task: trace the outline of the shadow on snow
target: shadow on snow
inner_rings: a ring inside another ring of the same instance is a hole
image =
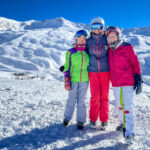
[[[56,142],[56,147],[57,147],[57,141],[60,140],[64,141],[65,140],[71,140],[71,139],[76,137],[80,137],[81,140],[75,143],[69,142],[68,145],[61,148],[54,148],[54,147],[52,148],[62,150],[66,149],[71,150],[71,149],[80,148],[89,145],[95,144],[103,140],[111,139],[115,139],[118,137],[118,133],[115,131],[111,131],[107,133],[103,132],[98,135],[94,136],[91,138],[85,140],[83,136],[87,133],[94,132],[98,132],[96,128],[96,130],[91,129],[87,126],[84,127],[86,128],[82,131],[78,131],[76,128],[76,125],[70,125],[66,128],[61,124],[53,124],[48,127],[46,127],[42,129],[37,129],[39,128],[34,129],[28,133],[19,135],[13,135],[15,136],[5,138],[0,141],[0,149],[6,148],[9,150],[19,150],[31,149],[35,149],[43,147],[44,145],[48,145],[53,143]],[[120,143],[119,143],[116,145],[111,147],[99,148],[100,149],[106,149],[104,150],[112,149],[116,150],[124,147],[124,144]],[[124,150],[126,149],[121,149]]]

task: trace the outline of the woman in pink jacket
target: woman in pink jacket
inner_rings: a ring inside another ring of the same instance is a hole
[[[117,27],[111,26],[107,28],[106,33],[107,38],[109,47],[109,57],[110,77],[111,81],[114,92],[118,112],[120,120],[120,124],[117,128],[117,130],[122,131],[123,131],[125,139],[126,139],[127,143],[132,144],[134,137],[134,119],[133,110],[132,105],[133,107],[133,92],[134,88],[136,90],[136,94],[140,94],[142,91],[142,81],[140,64],[137,56],[133,49],[133,46],[126,42],[122,42],[121,37],[121,32],[119,28]]]

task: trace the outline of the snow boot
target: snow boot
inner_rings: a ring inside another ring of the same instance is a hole
[[[101,130],[104,131],[105,131],[107,126],[108,126],[108,123],[106,122],[102,122],[101,125]]]
[[[79,130],[83,130],[84,128],[84,123],[82,122],[77,122],[77,129]]]
[[[95,129],[96,127],[96,122],[90,121],[90,128],[91,128]]]
[[[69,123],[69,121],[65,119],[63,121],[63,125],[66,127]]]
[[[133,136],[129,136],[125,137],[125,140],[128,145],[129,145],[133,144],[134,138]]]

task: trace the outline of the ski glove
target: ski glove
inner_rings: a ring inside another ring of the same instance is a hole
[[[64,71],[64,65],[62,67],[61,65],[59,69],[61,73],[62,72]]]
[[[139,74],[134,74],[134,79],[135,81],[134,86],[134,90],[135,90],[137,95],[141,93],[143,88],[143,83],[142,76]]]
[[[65,77],[65,86],[64,84],[65,90],[69,91],[71,88],[71,78],[69,77]]]

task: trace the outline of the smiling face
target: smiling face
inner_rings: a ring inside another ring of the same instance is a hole
[[[85,36],[81,36],[77,38],[77,44],[86,44],[86,37]]]
[[[118,37],[116,33],[114,32],[110,32],[108,35],[108,42],[111,43],[118,41]]]
[[[102,31],[103,30],[96,29],[92,31],[93,33],[97,35],[101,33]]]

